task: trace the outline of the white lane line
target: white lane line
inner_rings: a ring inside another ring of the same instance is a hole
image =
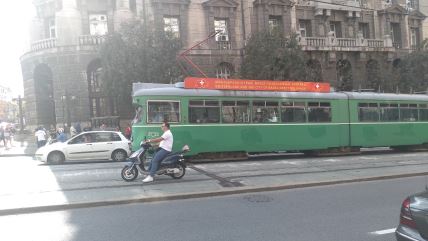
[[[368,234],[377,235],[382,235],[391,233],[395,232],[396,228],[391,228],[393,229],[388,229],[382,230],[371,232]]]

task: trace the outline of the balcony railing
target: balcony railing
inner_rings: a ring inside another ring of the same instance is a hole
[[[217,41],[217,48],[221,50],[230,50],[231,48],[231,42],[227,41]]]
[[[330,50],[335,47],[346,48],[350,51],[361,51],[363,47],[367,47],[364,49],[371,48],[389,48],[396,47],[394,44],[394,46],[389,38],[381,39],[365,39],[361,37],[359,38],[337,38],[331,36],[327,37],[298,37],[299,44],[307,50],[310,50],[315,48],[318,50]]]
[[[371,39],[367,39],[368,47],[378,48],[386,46],[385,45],[383,40]]]
[[[37,51],[45,49],[53,48],[56,47],[56,43],[57,39],[55,38],[48,38],[50,39],[45,39],[38,41],[32,43],[31,46],[31,51]]]
[[[105,42],[106,38],[106,36],[104,35],[98,36],[100,35],[83,35],[79,36],[79,45],[100,45]]]
[[[339,38],[335,39],[337,40],[337,45],[341,47],[356,47],[357,45],[357,39],[351,38]]]
[[[304,38],[306,39],[307,46],[327,46],[326,38],[309,37]]]

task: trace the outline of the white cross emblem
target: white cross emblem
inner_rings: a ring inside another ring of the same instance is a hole
[[[316,87],[317,89],[321,86],[317,83],[315,87]]]
[[[201,80],[199,81],[201,82],[199,82],[202,87],[205,83],[203,79]]]

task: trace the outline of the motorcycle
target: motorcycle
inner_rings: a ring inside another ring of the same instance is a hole
[[[123,168],[121,172],[121,176],[125,181],[129,182],[134,180],[138,177],[139,173],[144,174],[149,174],[149,167],[151,159],[150,160],[147,156],[148,153],[153,151],[153,148],[151,144],[146,142],[141,142],[140,147],[138,150],[131,154],[127,160],[128,162]],[[181,179],[185,174],[186,166],[184,158],[184,153],[188,152],[190,149],[188,145],[185,145],[181,151],[169,154],[161,161],[159,169],[156,173],[158,175],[166,175],[170,176],[175,179]]]

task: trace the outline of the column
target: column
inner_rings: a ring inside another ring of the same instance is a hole
[[[76,0],[63,0],[62,10],[56,13],[55,22],[56,27],[57,43],[58,46],[75,45],[79,44],[78,38],[82,33],[82,28],[81,15],[77,8]]]
[[[125,22],[133,18],[133,14],[131,10],[130,9],[129,0],[117,0],[116,3],[116,10],[114,14],[114,28],[116,32],[119,29],[122,22]]]

